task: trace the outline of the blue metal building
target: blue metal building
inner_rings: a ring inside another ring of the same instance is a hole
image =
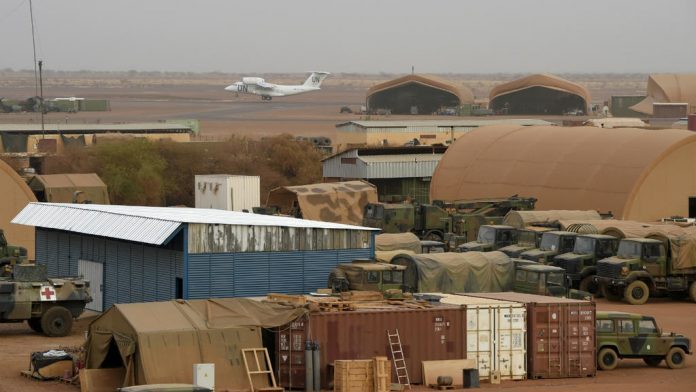
[[[337,263],[374,256],[374,229],[356,226],[229,211],[202,209],[80,204],[30,203],[11,222],[36,227],[36,262],[46,265],[50,276],[82,275],[89,280],[95,300],[87,307],[100,312],[116,303],[158,301],[179,298],[187,299],[216,297],[261,296],[271,292],[294,294],[306,293],[325,286],[329,272]]]

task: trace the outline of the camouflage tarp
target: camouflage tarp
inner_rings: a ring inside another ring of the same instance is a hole
[[[378,202],[376,186],[364,181],[345,181],[347,182],[324,183],[295,186],[288,186],[276,188],[270,191],[266,205],[279,207],[282,214],[313,220],[354,225],[362,225],[364,205]]]
[[[456,253],[452,252],[431,254],[411,255],[398,255],[392,260],[392,264],[405,265],[407,269],[404,274],[404,284],[419,292],[442,292],[446,293],[469,292],[498,292],[511,290],[514,276],[514,263],[502,252],[496,251],[492,252],[474,252]]]
[[[421,243],[419,238],[415,234],[408,232],[410,233],[396,233],[392,234],[390,233],[380,234],[375,237],[375,251],[384,251],[407,250],[417,254],[421,253]]]
[[[533,224],[559,224],[560,221],[567,220],[577,221],[586,220],[601,220],[601,216],[596,211],[588,210],[549,210],[547,211],[511,211],[507,213],[503,220],[502,224],[511,226],[520,229]]]

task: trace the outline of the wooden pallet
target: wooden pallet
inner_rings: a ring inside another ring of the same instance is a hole
[[[350,311],[355,310],[355,306],[348,302],[318,302],[320,311],[325,312],[335,312]]]

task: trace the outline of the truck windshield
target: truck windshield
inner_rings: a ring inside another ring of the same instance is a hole
[[[577,254],[594,254],[594,241],[592,238],[584,237],[577,237],[574,246],[573,252]]]
[[[560,272],[553,272],[548,274],[547,279],[547,284],[549,285],[562,286],[564,285],[564,274]]]
[[[490,227],[480,226],[477,238],[477,242],[489,244],[491,244],[495,242],[495,238],[496,232],[494,228]]]
[[[388,284],[402,284],[403,282],[403,271],[384,271],[383,274],[383,283]]]
[[[541,243],[539,247],[540,249],[546,251],[550,251],[548,250],[554,251],[558,250],[559,240],[559,236],[555,234],[544,233],[546,234],[543,234]]]
[[[619,248],[617,254],[618,257],[624,259],[633,259],[640,258],[641,252],[641,244],[637,242],[631,241],[620,241]]]
[[[518,233],[518,244],[523,245],[536,246],[536,233],[532,231],[527,230],[523,230]]]

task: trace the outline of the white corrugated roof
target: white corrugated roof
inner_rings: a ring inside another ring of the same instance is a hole
[[[375,120],[353,121],[337,124],[336,127],[340,127],[353,124],[366,128],[373,127],[383,128],[392,127],[480,127],[489,125],[506,124],[527,125],[525,126],[538,125],[555,125],[548,121],[537,119],[511,119],[505,118],[503,119],[449,119],[427,120]]]
[[[45,123],[43,128],[47,131],[62,131],[66,132],[77,131],[104,131],[121,132],[149,130],[154,131],[163,131],[190,130],[189,126],[176,123],[124,123],[120,124],[98,123],[71,123],[67,124],[59,123]],[[23,132],[42,132],[41,125],[34,123],[26,124],[0,124],[0,131]]]
[[[399,155],[375,155],[359,156],[359,159],[367,163],[391,163],[412,162],[416,162],[439,161],[444,154],[403,154]]]
[[[154,207],[110,205],[54,203],[29,203],[12,221],[12,223],[67,231],[139,242],[161,245],[184,223],[217,224],[232,225],[259,226],[356,230],[379,230],[372,228],[276,216],[210,209],[166,207]]]

